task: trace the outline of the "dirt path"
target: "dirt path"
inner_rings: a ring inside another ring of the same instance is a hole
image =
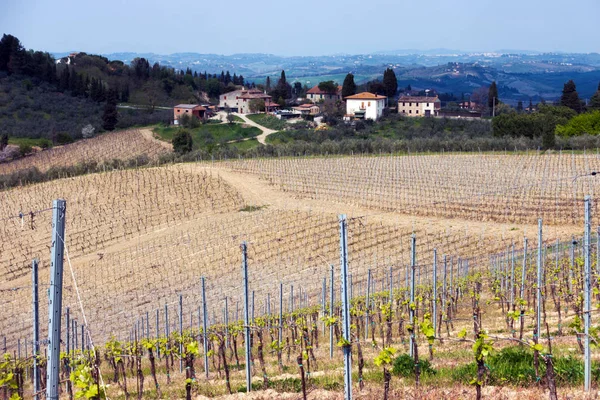
[[[142,134],[142,136],[148,140],[153,142],[159,144],[169,151],[173,151],[172,145],[170,143],[160,140],[155,137],[153,132],[148,128],[143,128],[139,130]]]
[[[246,117],[246,115],[237,113],[233,113],[233,115],[235,115],[244,120],[245,123],[252,126],[259,128],[263,133],[260,135],[256,137],[256,138],[260,144],[266,145],[266,138],[270,135],[277,132],[276,130],[273,130],[265,127],[253,121]]]

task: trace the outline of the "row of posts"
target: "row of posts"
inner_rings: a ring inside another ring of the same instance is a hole
[[[58,399],[60,360],[60,344],[64,247],[66,202],[60,199],[53,202],[51,264],[51,283],[49,293],[49,303],[46,399]],[[591,385],[591,364],[590,341],[592,280],[591,275],[591,225],[590,196],[586,196],[584,201],[585,213],[583,254],[584,252],[584,378],[584,389],[589,392]],[[350,343],[350,302],[351,298],[348,267],[347,219],[345,215],[339,215],[340,244],[340,267],[342,334],[345,342]],[[242,251],[242,263],[244,311],[244,327],[246,362],[247,390],[251,391],[250,354],[250,333],[251,323],[247,251],[247,245],[244,241],[241,247]],[[38,260],[32,261],[33,313],[33,348],[34,360],[33,376],[35,399],[39,394],[39,369],[37,365],[39,354],[39,333]],[[536,332],[540,336],[541,324],[543,246],[542,233],[542,219],[538,223],[537,289]],[[352,399],[351,346],[343,346],[344,366],[345,399]],[[207,341],[208,319],[204,276],[201,280],[202,290],[204,359],[205,373],[208,378]],[[410,283],[410,302],[415,303],[416,266],[416,239],[413,234],[411,242]],[[437,251],[434,249],[433,275],[434,307],[433,313],[437,316]],[[279,331],[278,340],[282,342],[283,284],[280,283]],[[367,278],[366,299],[366,319],[368,319],[371,284],[371,272],[369,269]],[[183,332],[183,311],[182,296],[179,296],[179,332]],[[67,347],[75,348],[70,342],[69,332],[70,324],[76,325],[76,321],[70,321],[69,312],[67,308]],[[330,288],[330,318],[333,314],[334,294],[334,284]],[[330,357],[333,357],[333,325],[330,325]],[[323,284],[323,313],[325,310],[326,279]],[[410,350],[412,354],[415,339],[413,332],[410,337]],[[415,311],[410,307],[410,324],[414,323]],[[523,298],[525,267],[523,267],[521,294]],[[511,270],[511,285],[514,285],[514,260]],[[527,252],[527,239],[524,240],[524,266]],[[334,282],[334,270],[332,265],[330,271],[330,282]],[[149,322],[147,313],[146,318],[146,334],[149,335]],[[437,318],[433,318],[434,332],[437,332]],[[82,346],[85,341],[84,327],[82,325]],[[390,293],[392,293],[392,276],[390,272]],[[168,312],[165,304],[165,317],[168,322]],[[73,341],[76,342],[76,327],[73,333]],[[158,334],[158,310],[156,310],[157,330]],[[167,322],[165,334],[170,335]],[[270,315],[270,300],[266,310]],[[446,276],[444,272],[444,288],[446,285]],[[254,316],[254,307],[252,307],[252,319]],[[444,267],[447,259],[444,255]],[[228,315],[227,309],[225,313],[226,319]]]

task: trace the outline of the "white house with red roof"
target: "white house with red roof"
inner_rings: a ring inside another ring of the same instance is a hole
[[[346,117],[350,119],[369,119],[376,120],[381,117],[386,106],[386,97],[368,92],[362,92],[345,98],[346,102]]]
[[[314,103],[324,102],[329,101],[336,101],[342,99],[342,86],[338,86],[337,93],[329,93],[324,91],[320,89],[318,85],[317,85],[307,91],[306,98]]]

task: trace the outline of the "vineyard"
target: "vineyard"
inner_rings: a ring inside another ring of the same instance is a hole
[[[38,257],[41,293],[49,289],[52,199],[66,199],[65,267],[63,300],[61,396],[96,398],[205,398],[246,390],[248,364],[255,398],[344,398],[344,353],[352,354],[353,395],[357,398],[474,398],[477,394],[491,398],[537,398],[558,392],[558,397],[584,398],[584,319],[591,314],[590,344],[598,345],[599,294],[597,236],[592,234],[591,261],[593,294],[591,310],[584,307],[583,194],[592,194],[592,225],[599,221],[594,202],[596,155],[452,155],[241,160],[110,171],[2,191],[0,234],[0,298],[4,311],[0,316],[0,352],[6,355],[0,367],[0,396],[32,397],[32,352],[31,261]],[[350,338],[344,336],[344,306],[340,270],[340,225],[338,214],[347,213],[347,288]],[[48,298],[40,295],[40,338],[48,337]],[[244,323],[243,253],[248,270],[248,324]],[[599,352],[592,350],[593,391],[600,376]],[[544,220],[542,242],[538,238],[537,218]]]
[[[148,133],[136,129],[104,134],[91,139],[81,140],[74,143],[39,152],[27,157],[8,163],[0,163],[0,176],[36,167],[40,172],[45,172],[52,168],[71,166],[86,162],[94,162],[98,163],[115,159],[124,160],[130,160],[143,155],[153,160],[157,159],[159,155],[168,153],[168,149],[158,141],[152,140]]]
[[[585,194],[595,195],[596,181],[588,179],[587,175],[600,169],[600,158],[596,155],[576,155],[569,153],[541,155],[535,153],[520,155],[451,155],[406,156],[263,159],[227,162],[227,167],[237,171],[255,174],[284,191],[303,198],[316,199],[358,205],[370,209],[446,218],[472,219],[481,221],[533,223],[540,217],[548,224],[576,224],[584,218],[582,208],[577,206]]]

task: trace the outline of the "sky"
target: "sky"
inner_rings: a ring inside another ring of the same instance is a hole
[[[9,33],[19,38],[26,48],[54,52],[81,51],[97,53],[131,52],[165,54],[188,52],[225,54],[246,53],[267,53],[286,56],[305,55],[361,54],[404,49],[424,50],[442,48],[469,51],[493,51],[504,49],[539,51],[600,52],[600,34],[597,23],[600,12],[600,0],[460,0],[306,0],[300,1],[278,0],[177,1],[131,0],[0,0],[0,33]]]

